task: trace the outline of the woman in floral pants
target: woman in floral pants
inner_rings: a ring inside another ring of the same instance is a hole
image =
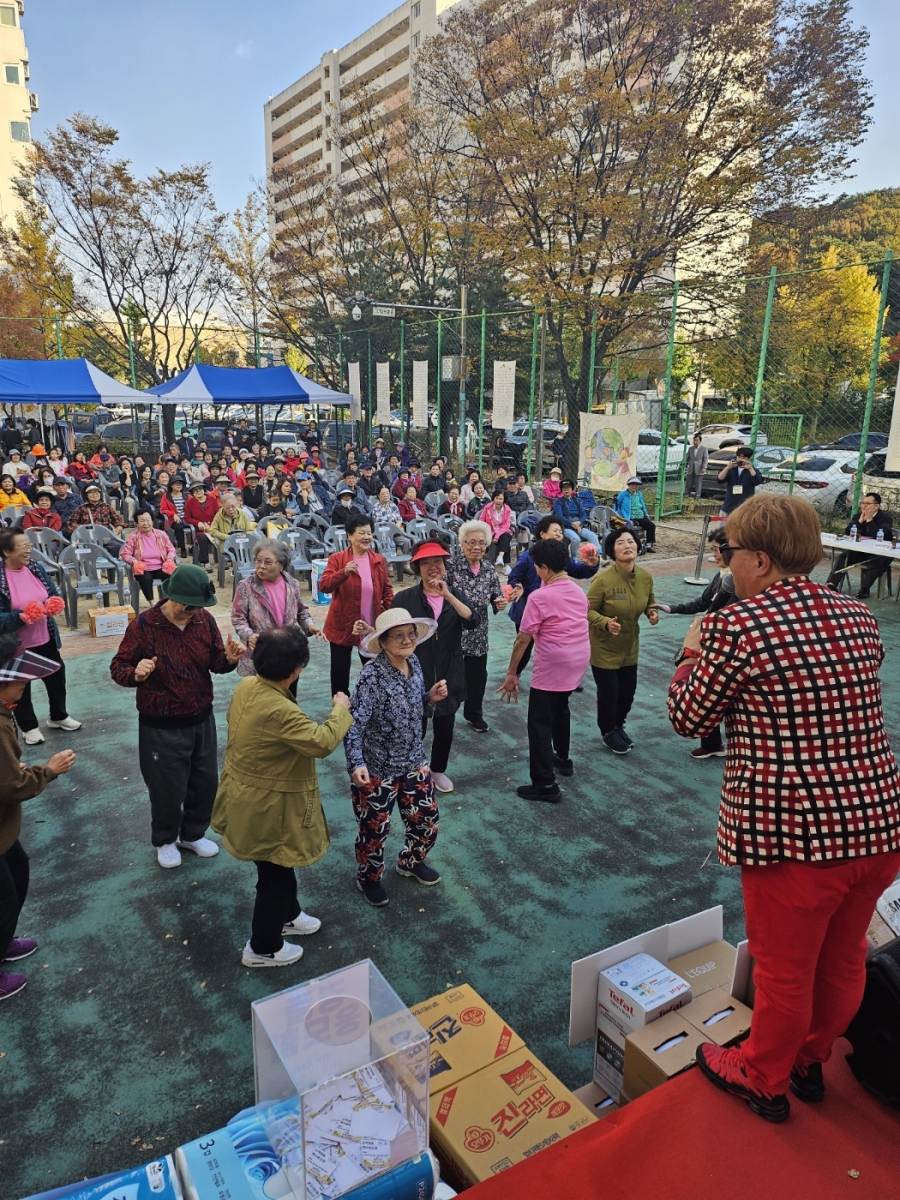
[[[397,872],[430,887],[440,882],[440,874],[424,861],[438,835],[439,815],[432,778],[422,738],[424,706],[438,703],[448,695],[446,681],[440,680],[426,692],[421,667],[414,653],[418,643],[433,635],[437,622],[425,619],[414,621],[408,611],[395,607],[379,615],[373,632],[361,641],[362,651],[375,656],[361,671],[351,703],[352,726],[345,739],[345,752],[351,779],[351,796],[358,827],[356,842],[357,886],[368,903],[380,908],[390,899],[381,881],[384,869],[384,846],[390,830],[391,814],[396,802],[405,828],[405,842],[398,858]]]

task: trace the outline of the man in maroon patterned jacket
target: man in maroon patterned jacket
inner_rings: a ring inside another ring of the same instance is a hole
[[[725,718],[727,749],[718,826],[718,854],[724,865],[741,865],[747,934],[755,965],[756,1000],[750,1037],[741,1047],[723,1049],[706,1043],[698,1048],[698,1066],[712,1082],[747,1101],[753,1111],[773,1122],[789,1115],[788,1086],[804,1102],[824,1099],[822,1065],[859,1007],[864,987],[867,926],[879,896],[900,870],[900,776],[885,732],[879,671],[885,654],[876,622],[865,606],[807,578],[821,557],[820,525],[812,506],[796,497],[756,495],[728,516],[722,556],[731,565],[738,601],[692,625],[668,693],[669,716],[676,731],[687,738],[709,734]]]

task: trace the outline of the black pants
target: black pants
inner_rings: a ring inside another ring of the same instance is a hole
[[[183,522],[176,523],[172,522],[167,532],[180,552],[181,557],[185,557],[186,553],[185,526]]]
[[[591,668],[597,689],[597,722],[602,734],[608,734],[614,729],[623,726],[631,709],[636,689],[637,675],[637,664],[613,669]]]
[[[561,759],[568,760],[570,748],[570,714],[568,705],[570,692],[557,692],[538,689],[532,686],[530,690],[527,723],[530,775],[534,786],[551,785],[556,781],[553,763],[554,754]]]
[[[263,861],[255,861],[258,875],[250,941],[251,949],[258,954],[274,954],[283,947],[282,927],[300,914],[301,907],[298,901],[296,875],[294,869]]]
[[[655,536],[656,528],[654,522],[648,517],[633,519],[631,523],[645,530],[647,546],[651,546],[655,544]]]
[[[0,855],[0,959],[1,961],[15,936],[19,916],[28,892],[29,880],[29,858],[17,839],[4,854]]]
[[[720,725],[712,734],[705,736],[700,739],[700,749],[707,752],[712,751],[717,751],[724,748],[725,743],[722,734]]]
[[[197,564],[202,565],[208,564],[210,560],[210,553],[211,541],[209,537],[195,528],[194,531],[194,559]]]
[[[861,567],[860,580],[860,591],[869,591],[875,585],[882,574],[886,573],[891,564],[891,559],[876,557],[870,557],[864,553],[852,551],[846,551],[837,556],[827,581],[830,585],[839,586],[845,574],[845,568],[861,563],[866,563]]]
[[[350,676],[352,660],[353,646],[345,646],[330,642],[330,679],[332,696],[338,692],[350,693]],[[359,657],[362,666],[369,660],[360,653]]]
[[[36,653],[61,664],[59,670],[44,678],[42,682],[46,690],[49,703],[50,719],[56,721],[64,720],[68,715],[66,705],[66,673],[59,651],[51,637],[45,644],[29,648]],[[15,719],[20,730],[24,733],[38,728],[39,723],[34,711],[32,700],[32,683],[28,683],[15,711]]]
[[[483,719],[483,703],[487,681],[487,654],[481,655],[464,655],[464,660],[466,687],[466,696],[463,713],[465,719],[471,721]]]
[[[141,575],[134,576],[142,593],[147,600],[152,603],[154,599],[154,582],[163,580],[167,577],[161,569],[151,571],[146,569]]]
[[[210,714],[202,723],[183,727],[158,729],[139,722],[139,760],[142,777],[148,788],[151,807],[151,841],[155,847],[181,841],[194,841],[204,836],[209,824],[218,784],[217,741],[214,715]]]
[[[431,718],[433,726],[433,738],[430,761],[430,767],[433,775],[436,772],[442,774],[446,772],[453,740],[455,713],[447,715],[436,715]],[[426,716],[423,720],[423,738],[427,735],[428,719]]]
[[[510,559],[510,550],[512,535],[511,533],[504,533],[491,543],[486,556],[491,563],[495,562],[499,554],[503,554],[504,560],[508,563]]]

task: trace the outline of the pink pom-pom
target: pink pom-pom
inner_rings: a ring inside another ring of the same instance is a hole
[[[21,618],[27,625],[45,619],[45,614],[44,605],[40,601],[32,600],[27,603],[22,610],[21,614]]]
[[[512,600],[514,589],[509,583],[502,585],[501,589],[503,597],[509,604]]]
[[[578,553],[582,561],[586,561],[593,558],[597,553],[596,548],[591,542],[581,542]]]
[[[139,560],[134,562],[132,569],[135,577],[141,577],[145,572],[145,564]]]
[[[176,568],[175,562],[171,560],[165,560],[162,565],[162,572],[168,576],[172,574]]]
[[[44,611],[47,616],[54,617],[63,612],[65,607],[64,602],[61,597],[50,597],[44,605]]]

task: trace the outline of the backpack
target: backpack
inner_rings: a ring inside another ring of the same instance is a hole
[[[845,1035],[854,1048],[847,1056],[847,1062],[857,1080],[881,1101],[900,1108],[900,936],[871,956],[866,965],[866,983],[862,1004]]]

